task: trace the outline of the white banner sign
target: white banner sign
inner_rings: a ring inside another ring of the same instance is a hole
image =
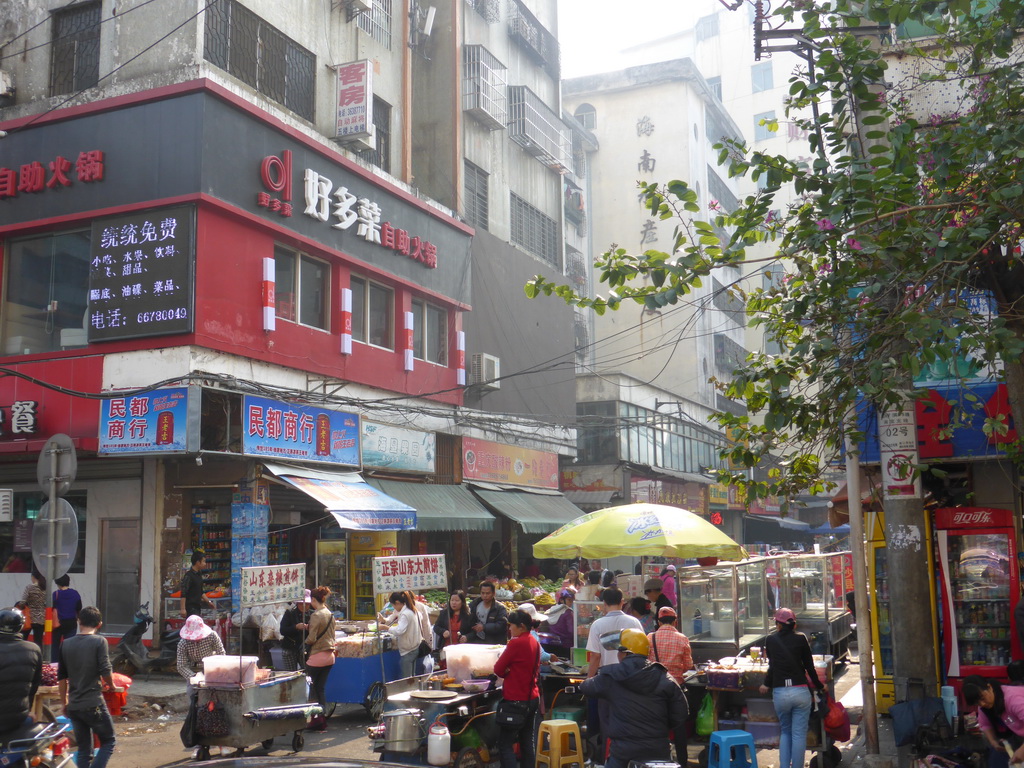
[[[240,606],[246,607],[279,603],[293,602],[304,599],[306,563],[268,566],[247,567],[241,568],[241,581]]]
[[[447,577],[446,558],[444,554],[378,557],[373,558],[373,570],[374,592],[378,594],[389,594],[395,591],[447,588]]]
[[[368,59],[336,66],[337,80],[337,107],[336,138],[369,136],[372,130],[372,108],[373,96],[372,81],[373,65]]]
[[[919,463],[917,426],[915,416],[914,403],[908,399],[901,409],[892,405],[886,412],[878,414],[878,425],[883,488],[883,498],[921,498],[920,476],[914,477],[914,465]]]

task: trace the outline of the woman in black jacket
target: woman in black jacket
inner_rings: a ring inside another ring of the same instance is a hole
[[[780,768],[803,768],[809,718],[813,702],[809,684],[821,691],[824,687],[816,673],[808,640],[803,634],[795,632],[796,619],[792,609],[780,608],[775,612],[776,632],[768,636],[765,643],[768,665],[765,682],[760,688],[761,694],[766,694],[771,690],[775,709],[781,726],[780,747]]]
[[[465,593],[461,590],[455,590],[450,594],[447,606],[442,610],[433,626],[433,630],[435,637],[434,647],[438,650],[449,645],[468,642],[468,634],[473,623],[472,618],[469,612]]]

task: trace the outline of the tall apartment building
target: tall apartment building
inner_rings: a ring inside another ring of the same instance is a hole
[[[84,599],[103,608],[110,629],[129,624],[138,601],[159,605],[174,590],[184,555],[198,542],[219,552],[210,579],[227,584],[246,563],[308,562],[311,583],[320,539],[346,541],[345,528],[382,529],[377,552],[446,552],[458,579],[494,539],[514,558],[518,536],[538,536],[578,512],[558,492],[558,457],[573,455],[575,333],[571,308],[526,300],[521,286],[535,273],[564,276],[562,172],[572,164],[571,132],[559,118],[559,61],[553,0],[457,0],[433,5],[412,0],[146,2],[87,0],[52,6],[32,0],[6,6],[0,26],[0,249],[4,261],[0,318],[0,454],[0,486],[14,489],[12,511],[0,519],[0,556],[13,566],[0,576],[0,600],[14,601],[25,585],[31,527],[41,502],[34,463],[50,434],[67,432],[79,452],[78,477],[66,494],[79,518],[81,544],[71,574]],[[356,614],[358,574],[341,567],[348,612]]]

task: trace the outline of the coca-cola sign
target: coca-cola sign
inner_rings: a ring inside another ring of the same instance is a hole
[[[960,528],[971,528],[969,529],[1012,526],[1012,514],[1010,510],[991,508],[982,508],[960,507],[958,508],[944,508],[936,510],[936,526],[941,529]]]

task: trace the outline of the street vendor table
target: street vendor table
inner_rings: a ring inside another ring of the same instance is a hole
[[[389,650],[362,657],[337,657],[327,680],[325,692],[329,716],[334,710],[333,703],[349,703],[362,704],[371,718],[376,720],[383,709],[386,696],[385,683],[400,677],[400,653],[396,650]]]
[[[319,705],[307,703],[308,686],[305,674],[300,672],[272,673],[265,681],[237,684],[232,686],[200,684],[196,686],[197,706],[200,711],[210,707],[221,712],[219,728],[199,733],[200,759],[208,759],[210,746],[231,747],[240,750],[257,743],[270,750],[275,737],[293,733],[291,748],[296,752],[302,749],[304,741],[302,732],[311,715],[320,711]]]

